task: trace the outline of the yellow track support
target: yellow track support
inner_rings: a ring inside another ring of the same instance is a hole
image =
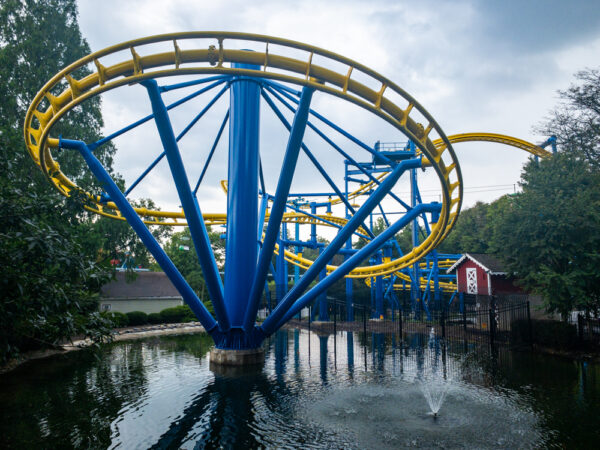
[[[24,125],[24,137],[31,157],[59,192],[67,196],[74,190],[82,190],[61,171],[50,150],[58,146],[59,140],[51,135],[52,128],[63,116],[89,98],[122,86],[138,83],[146,79],[178,75],[220,74],[267,78],[310,87],[354,103],[385,120],[413,141],[438,175],[442,193],[442,208],[439,220],[432,228],[431,234],[423,243],[401,258],[375,266],[357,268],[348,275],[354,277],[370,277],[394,272],[419,260],[440,243],[456,222],[462,203],[462,177],[459,164],[450,142],[433,117],[411,96],[396,84],[365,66],[335,53],[302,43],[261,35],[230,32],[188,32],[153,36],[122,43],[91,54],[75,62],[59,72],[38,92],[28,110]],[[185,225],[185,217],[181,211],[161,211],[138,208],[137,213],[150,225]],[[121,219],[121,215],[114,204],[101,205],[99,196],[86,192],[90,201],[89,210],[105,216]],[[228,48],[225,43],[232,40],[264,45],[264,51],[248,51]],[[339,63],[346,68],[339,71],[312,62],[316,54],[323,59]],[[230,67],[224,64],[232,62],[260,65],[264,70],[258,71]],[[95,66],[96,71],[81,79],[75,77],[77,68]],[[172,49],[154,54],[148,44],[167,43]],[[123,58],[121,62],[111,65],[103,65],[104,58],[117,53]],[[302,266],[312,262],[286,251],[286,256]],[[368,78],[370,87],[352,77],[357,73]],[[294,57],[279,52],[291,49],[295,50]],[[193,49],[182,49],[184,42]],[[435,146],[434,141],[441,141],[444,145]],[[305,57],[295,56],[303,50]],[[199,47],[199,41],[206,44]]]

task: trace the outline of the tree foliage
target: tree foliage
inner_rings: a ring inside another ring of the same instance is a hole
[[[208,295],[205,281],[195,248],[194,247],[189,229],[187,227],[182,230],[171,235],[165,246],[166,253],[187,281],[191,287],[202,300],[209,310],[213,313],[213,307]],[[209,237],[219,270],[223,270],[225,258],[225,241],[220,239],[220,233],[212,231],[209,226],[208,231]]]
[[[90,220],[78,199],[64,199],[53,191],[28,156],[23,143],[22,128],[26,110],[35,93],[61,68],[90,52],[89,47],[79,31],[75,0],[6,0],[0,4],[0,259],[1,269],[0,328],[0,361],[15,355],[18,351],[41,345],[54,345],[76,334],[87,335],[99,340],[109,331],[108,323],[96,313],[98,288],[110,273],[97,264],[97,250],[91,249],[86,221]],[[99,100],[92,100],[69,115],[54,132],[90,141],[100,138],[102,122]],[[82,160],[74,155],[64,155],[60,166],[82,186],[88,187],[93,184]],[[97,154],[110,169],[114,147],[106,146]]]
[[[496,253],[496,248],[492,239],[495,233],[496,228],[504,218],[506,210],[511,204],[512,195],[506,195],[491,203],[478,202],[470,208],[462,210],[455,226],[447,239],[443,242],[439,248],[440,251],[450,253]]]
[[[565,91],[559,91],[560,102],[543,124],[537,127],[539,132],[544,135],[555,135],[562,150],[580,157],[596,170],[600,170],[600,69],[587,69],[579,72],[575,75],[577,82],[573,84]]]
[[[600,173],[592,169],[588,163],[568,153],[560,153],[537,163],[533,160],[527,164],[522,175],[522,192],[514,196],[491,237],[492,247],[502,258],[524,287],[543,296],[549,311],[565,314],[575,309],[599,311],[600,305],[600,273],[597,268],[600,263]]]

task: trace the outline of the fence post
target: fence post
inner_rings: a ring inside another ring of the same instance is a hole
[[[399,310],[399,320],[398,318],[399,326],[399,331],[400,339],[402,342],[403,334],[403,320],[402,316],[403,310],[401,307]]]
[[[365,334],[365,340],[366,338],[366,331],[367,320],[366,322],[367,312],[366,298],[365,296],[365,301],[363,301],[363,330]]]
[[[494,348],[495,334],[495,313],[493,309],[494,308],[489,308],[489,339],[490,345],[492,349]]]
[[[530,310],[530,303],[531,302],[527,301],[527,313],[529,342],[533,347],[533,341],[532,324]]]
[[[463,342],[464,352],[466,353],[468,349],[467,340],[467,326],[466,307],[465,309],[463,304],[462,311],[463,332]]]
[[[337,300],[335,300],[334,303],[333,307],[334,323],[334,335],[336,334],[337,330],[337,311],[338,309],[337,304]]]
[[[442,338],[445,339],[446,337],[446,324],[445,309],[443,306],[441,309],[441,315],[440,319],[442,331]]]
[[[577,315],[578,323],[578,334],[579,340],[581,343],[584,339],[584,328],[583,317],[580,313]]]

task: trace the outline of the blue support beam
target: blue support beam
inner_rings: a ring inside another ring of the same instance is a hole
[[[104,144],[154,118],[154,114],[150,114],[139,120],[95,142],[88,145],[88,146],[92,151]],[[167,106],[167,110],[169,110],[187,102],[207,91],[225,82],[229,77],[223,78],[210,85],[199,90]]]
[[[223,94],[227,90],[229,86],[227,85],[214,97],[188,125],[176,138],[176,142],[179,142],[181,139],[214,104]],[[164,150],[139,177],[132,184],[126,191],[125,194],[127,196],[145,177],[163,158],[166,155]],[[154,117],[154,114],[151,115]]]
[[[260,253],[256,270],[255,280],[250,289],[249,305],[244,322],[245,330],[254,325],[256,312],[260,298],[260,291],[266,277],[286,205],[287,199],[305,131],[308,112],[314,89],[310,88],[304,88],[300,106],[295,116],[291,129],[274,199],[265,235],[262,249]],[[279,250],[283,254],[283,245]]]
[[[207,332],[212,334],[217,331],[217,323],[204,305],[169,258],[120,190],[108,173],[86,144],[80,141],[60,139],[59,147],[76,150],[80,152],[93,174],[100,182],[112,201],[116,204],[122,214],[147,248],[191,309]]]
[[[243,328],[245,315],[248,308],[248,296],[256,276],[257,251],[256,238],[258,226],[259,170],[259,131],[260,109],[260,85],[252,80],[243,80],[233,79],[230,91],[230,111],[227,214],[226,266],[225,275],[225,303],[232,327]],[[235,63],[231,67],[254,70],[259,70],[261,66]],[[262,290],[263,279],[258,287]]]
[[[191,190],[189,182],[178,147],[165,104],[162,99],[156,79],[149,79],[141,83],[147,90],[152,107],[156,124],[167,158],[185,215],[204,276],[209,294],[217,315],[221,331],[228,331],[230,327],[229,317],[225,309],[222,282],[199,206]]]
[[[378,319],[382,319],[385,317],[384,304],[384,300],[383,277],[378,275],[375,279],[375,305],[374,318]],[[376,257],[375,264],[380,264],[383,262],[381,252],[377,252]]]
[[[196,195],[202,181],[209,166],[217,146],[219,142],[230,115],[230,111],[229,108],[226,114],[219,129],[208,156],[200,176],[195,186],[193,193]]]
[[[323,290],[318,297],[318,303],[319,321],[329,321],[327,291]],[[324,280],[327,276],[326,267],[325,265],[319,273],[319,281]],[[320,249],[320,253],[323,251]]]
[[[359,169],[359,173],[361,173],[369,178],[369,180],[377,184],[381,184],[379,180],[371,174],[378,171],[384,172],[388,172],[390,167],[380,170],[376,170],[374,166],[370,171],[364,168],[364,164],[359,163],[354,159],[323,132],[310,121],[306,124],[341,155],[353,164]],[[285,106],[292,111],[295,109],[271,88],[267,87],[268,92],[280,101]],[[407,209],[409,209],[409,206],[394,194],[390,191],[389,195]],[[350,180],[352,181],[356,181],[362,184],[363,180]]]
[[[305,144],[301,144],[302,149],[309,159],[334,191],[340,199],[353,214],[356,212],[347,199],[335,184],[327,172],[313,155]],[[263,90],[263,96],[271,108],[283,124],[288,130],[291,130],[291,126],[280,111],[269,97],[268,97]],[[365,226],[366,230],[371,237],[374,237],[370,230]]]
[[[406,215],[397,221],[354,255],[342,264],[322,281],[318,283],[308,292],[298,299],[286,313],[279,319],[278,326],[265,328],[263,323],[263,330],[266,336],[269,335],[282,325],[301,309],[307,306],[323,291],[327,289],[334,283],[343,277],[348,273],[362,261],[385,245],[386,241],[390,239],[413,219],[424,212],[430,212],[437,215],[441,210],[441,204],[437,203],[431,203],[429,204],[420,204],[412,210],[408,211]],[[273,317],[273,313],[269,318]]]
[[[327,119],[322,115],[311,109],[310,113],[327,125],[345,137],[375,156],[380,157],[383,163],[393,166],[394,163],[388,158],[357,138]],[[274,82],[269,80],[265,80],[264,83],[272,86],[284,96],[298,105],[299,100],[289,95],[280,83]],[[298,97],[298,91],[293,93]]]
[[[361,225],[370,213],[396,183],[404,171],[421,166],[421,159],[414,159],[412,160],[405,160],[398,164],[342,229],[323,252],[307,270],[299,283],[294,286],[279,305],[275,309],[271,315],[267,318],[261,327],[267,336],[273,333],[283,317],[302,293],[316,277],[323,268],[352,235],[355,230]],[[357,255],[355,255],[347,261],[349,261]]]

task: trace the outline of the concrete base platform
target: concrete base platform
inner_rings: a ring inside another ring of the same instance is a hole
[[[264,363],[265,359],[265,353],[263,348],[243,350],[228,350],[215,348],[210,351],[209,360],[211,366],[232,366],[236,367],[258,365]]]

